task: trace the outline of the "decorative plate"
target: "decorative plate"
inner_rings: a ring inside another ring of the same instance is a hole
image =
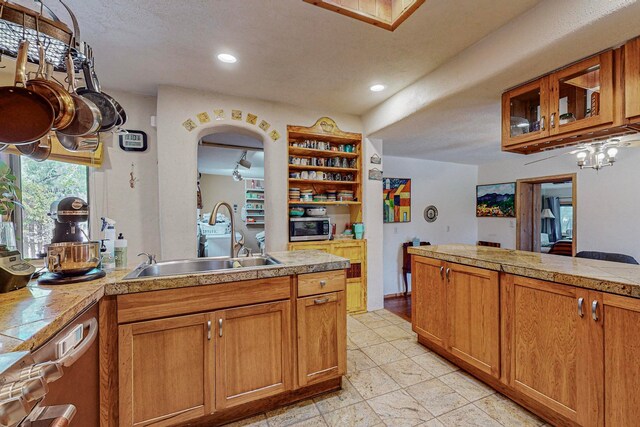
[[[424,209],[424,217],[426,221],[430,223],[435,222],[438,216],[438,211],[436,207],[432,205],[431,205]]]

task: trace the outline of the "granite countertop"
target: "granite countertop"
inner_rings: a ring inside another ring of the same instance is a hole
[[[408,253],[451,262],[527,277],[632,297],[640,299],[640,265],[635,265],[547,254],[462,244],[451,244],[415,247],[410,247]]]
[[[282,264],[247,268],[239,270],[223,270],[207,273],[128,280],[122,278],[134,268],[109,273],[104,278],[88,282],[64,285],[40,285],[34,280],[25,288],[0,295],[0,354],[37,348],[83,311],[106,295],[116,295],[164,289],[206,285],[248,280],[343,269],[349,267],[349,260],[319,251],[270,252],[269,255]]]
[[[198,273],[170,276],[121,280],[105,285],[105,295],[116,295],[166,289],[226,283],[235,281],[250,280],[341,269],[349,268],[349,261],[343,258],[320,251],[302,250],[304,251],[294,251],[272,252],[267,255],[281,263],[277,265],[269,265],[243,268],[238,270],[232,269],[219,270],[208,273]]]

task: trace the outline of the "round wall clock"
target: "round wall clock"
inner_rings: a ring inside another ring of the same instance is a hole
[[[436,207],[432,205],[431,205],[424,209],[424,217],[427,222],[431,223],[435,221],[437,221],[436,220],[438,216],[438,211]]]

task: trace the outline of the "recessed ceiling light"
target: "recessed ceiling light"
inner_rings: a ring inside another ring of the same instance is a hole
[[[385,88],[385,86],[381,84],[375,84],[370,87],[370,90],[374,92],[379,92],[384,90]]]
[[[218,54],[217,57],[221,62],[228,63],[233,63],[237,62],[237,58],[234,56],[230,54],[226,53],[220,53],[222,54]]]

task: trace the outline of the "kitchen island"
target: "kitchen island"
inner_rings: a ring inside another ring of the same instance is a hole
[[[209,425],[226,422],[340,388],[342,375],[346,372],[346,312],[345,291],[348,260],[318,251],[271,252],[277,264],[254,267],[232,268],[203,273],[124,280],[125,271],[110,273],[103,280],[59,286],[42,286],[32,282],[27,288],[0,296],[1,343],[3,352],[34,349],[43,344],[67,323],[95,303],[99,303],[100,405],[102,425],[178,425],[183,423]]]
[[[556,425],[602,426],[633,425],[640,415],[640,408],[637,391],[640,387],[640,364],[632,358],[623,356],[640,350],[640,266],[470,245],[441,245],[409,248],[412,258],[412,325],[421,343],[491,386]]]

